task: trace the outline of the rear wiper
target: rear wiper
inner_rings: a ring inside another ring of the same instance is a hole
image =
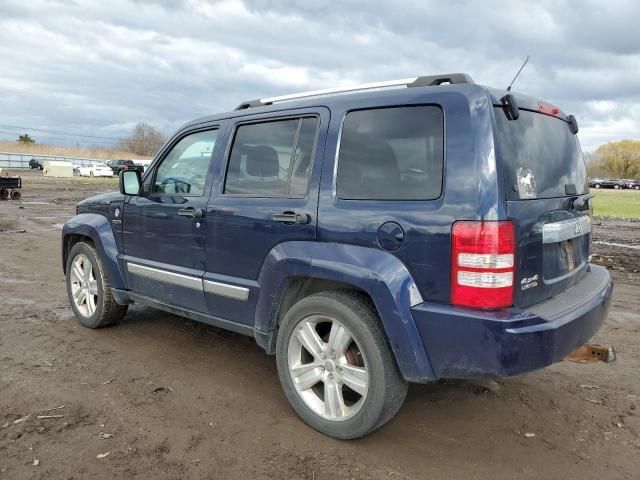
[[[595,196],[589,193],[588,195],[580,197],[576,197],[571,200],[571,206],[574,210],[579,211],[584,211],[590,209],[590,199]]]

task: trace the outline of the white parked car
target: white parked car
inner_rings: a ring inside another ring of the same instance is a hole
[[[113,176],[113,172],[111,168],[105,164],[94,163],[90,165],[85,166],[81,166],[76,169],[80,176],[88,176],[92,177],[96,176],[111,177]]]

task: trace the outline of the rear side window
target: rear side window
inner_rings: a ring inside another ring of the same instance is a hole
[[[495,107],[495,114],[506,186],[507,198],[513,200],[520,200],[557,197],[587,193],[588,189],[586,169],[579,143],[576,136],[572,134],[566,122],[561,119],[540,113],[520,109],[520,117],[516,120],[509,120],[501,107]]]
[[[437,106],[415,106],[355,111],[347,114],[343,127],[338,160],[337,193],[340,198],[357,200],[428,200],[438,198],[441,192],[444,151],[443,111]]]
[[[318,125],[318,117],[299,118],[244,125],[239,126],[236,132],[231,151],[226,177],[224,193],[230,194],[274,197],[303,197],[307,194],[313,154]]]

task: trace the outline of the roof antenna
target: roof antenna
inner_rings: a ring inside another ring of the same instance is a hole
[[[524,62],[518,71],[509,85],[506,90],[507,92],[511,91],[512,86],[525,66],[529,60],[529,55],[527,55],[525,60]]]

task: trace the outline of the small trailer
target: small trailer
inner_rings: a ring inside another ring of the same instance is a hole
[[[9,198],[13,200],[17,200],[21,198],[21,177],[0,176],[0,200],[5,200]]]

